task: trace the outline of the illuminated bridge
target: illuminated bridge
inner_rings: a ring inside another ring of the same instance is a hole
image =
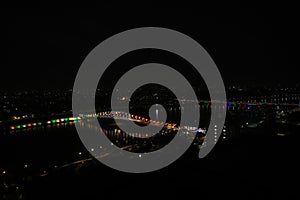
[[[32,119],[28,119],[26,123],[22,120],[15,120],[8,122],[10,131],[25,129],[50,125],[64,123],[71,123],[76,122],[84,118],[94,117],[101,118],[114,118],[118,119],[135,121],[141,123],[153,125],[163,125],[170,129],[177,129],[176,124],[166,123],[154,120],[151,120],[144,117],[123,112],[118,112],[103,111],[105,112],[100,112],[96,114],[82,114],[78,116],[72,116],[70,113],[69,116],[59,117],[59,115],[46,119],[48,120],[42,119],[43,120]],[[230,101],[226,102],[201,100],[197,102],[200,104],[200,109],[205,108],[211,108],[213,102],[216,108],[223,109],[249,109],[253,107],[271,106],[275,106],[291,108],[289,112],[296,112],[300,111],[300,104],[292,103],[286,103],[262,102],[264,103],[258,102],[247,102],[235,101],[237,102]],[[186,100],[180,99],[180,101],[187,104],[189,102],[195,102],[195,100]],[[189,126],[183,126],[186,128]]]

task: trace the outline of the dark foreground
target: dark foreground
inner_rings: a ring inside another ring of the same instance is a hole
[[[299,142],[300,135],[293,134],[286,136],[246,136],[236,139],[218,144],[214,150],[205,158],[201,160],[197,158],[197,150],[191,149],[183,157],[164,169],[154,172],[143,174],[131,174],[119,172],[109,168],[96,161],[92,161],[57,170],[27,183],[24,189],[24,198],[29,199],[135,199],[182,198],[186,199],[191,198],[214,198],[219,197],[223,199],[299,199],[299,186],[298,182],[300,177],[299,169],[300,165],[298,161],[300,149]]]

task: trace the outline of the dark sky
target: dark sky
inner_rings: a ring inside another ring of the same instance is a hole
[[[299,37],[297,18],[284,17],[267,17],[257,16],[255,12],[249,11],[252,15],[245,17],[242,11],[231,17],[207,15],[203,16],[197,7],[160,8],[155,6],[150,8],[126,9],[111,7],[104,7],[97,9],[63,9],[59,11],[45,10],[8,9],[1,13],[3,39],[2,46],[4,50],[4,58],[1,62],[0,85],[0,90],[11,90],[36,89],[71,88],[78,69],[87,54],[98,44],[105,39],[118,32],[133,28],[147,26],[159,26],[174,29],[189,35],[200,43],[209,53],[215,61],[221,72],[226,84],[273,84],[282,83],[294,84],[299,81],[298,74],[299,63],[298,59]]]

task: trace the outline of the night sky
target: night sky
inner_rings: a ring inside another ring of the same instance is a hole
[[[71,89],[77,72],[87,54],[98,44],[105,39],[119,32],[133,28],[147,26],[156,26],[170,28],[186,34],[198,41],[210,54],[219,68],[224,79],[226,85],[234,84],[257,85],[296,84],[299,80],[297,71],[299,67],[298,53],[299,41],[298,21],[294,18],[282,17],[267,17],[257,16],[255,12],[248,10],[251,15],[246,17],[237,15],[230,17],[201,15],[201,10],[196,7],[161,8],[153,6],[148,9],[146,4],[143,8],[135,9],[126,9],[111,7],[104,7],[97,9],[63,9],[59,11],[45,10],[8,9],[1,13],[2,25],[4,57],[1,61],[0,90],[49,89]]]

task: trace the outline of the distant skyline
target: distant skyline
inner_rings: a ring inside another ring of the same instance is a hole
[[[174,29],[188,35],[198,41],[208,52],[216,63],[224,79],[225,84],[260,85],[274,85],[278,83],[291,85],[299,83],[298,71],[299,65],[297,49],[299,40],[296,23],[288,23],[283,19],[275,19],[269,22],[262,17],[237,18],[228,21],[219,17],[204,16],[195,8],[176,9],[167,10],[159,9],[155,12],[147,11],[143,12],[133,11],[121,11],[110,9],[103,9],[98,12],[93,12],[69,9],[59,13],[53,13],[16,12],[10,10],[0,15],[4,19],[3,30],[5,34],[4,45],[5,59],[1,61],[0,90],[25,89],[52,89],[56,88],[63,89],[71,89],[77,72],[82,62],[89,52],[103,40],[117,33],[133,28],[147,26],[156,26]],[[73,16],[79,12],[83,12],[81,16]]]

